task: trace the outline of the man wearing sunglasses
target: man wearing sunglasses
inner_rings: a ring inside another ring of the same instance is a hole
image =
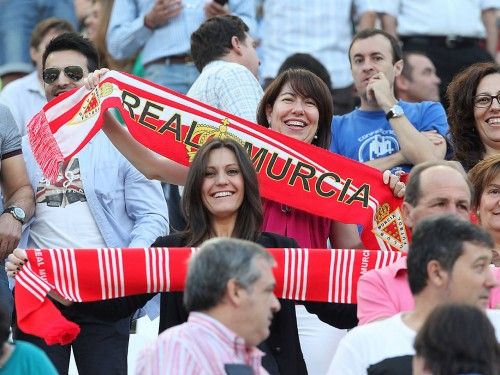
[[[31,184],[35,191],[36,213],[30,227],[27,247],[38,248],[70,247],[75,248],[130,247],[147,247],[159,236],[168,232],[168,211],[159,183],[148,180],[141,174],[117,151],[104,134],[98,134],[85,148],[62,166],[58,180],[53,184],[45,179],[35,161],[27,139],[23,139],[23,148]],[[68,372],[70,353],[72,347],[79,374],[127,374],[127,355],[130,318],[113,323],[102,322],[79,313],[62,312],[81,326],[81,332],[72,346],[47,345],[39,338],[25,334],[16,327],[14,331],[14,337],[31,342],[45,350],[60,374]],[[43,77],[45,93],[49,101],[60,94],[83,86],[85,77],[91,72],[99,68],[97,51],[90,41],[75,33],[65,33],[53,39],[47,46],[43,56]]]

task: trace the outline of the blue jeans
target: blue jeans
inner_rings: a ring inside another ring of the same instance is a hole
[[[33,67],[29,52],[29,43],[32,31],[37,23],[49,17],[56,17],[68,20],[77,30],[78,25],[75,13],[73,0],[0,0],[0,76],[9,73],[28,73],[32,71]]]
[[[8,315],[8,319],[10,322],[13,308],[13,298],[12,293],[9,287],[8,279],[4,267],[4,259],[0,263],[0,308]]]
[[[191,86],[198,76],[199,73],[193,64],[171,64],[165,63],[163,64],[156,64],[146,65],[144,68],[144,78],[148,80],[183,94],[186,94]]]

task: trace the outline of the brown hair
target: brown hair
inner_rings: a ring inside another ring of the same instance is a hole
[[[45,36],[52,31],[57,31],[62,33],[67,32],[73,32],[74,30],[73,26],[66,20],[54,17],[52,17],[43,20],[36,25],[31,34],[30,41],[30,47],[37,49]]]
[[[470,169],[485,156],[485,147],[476,128],[474,116],[474,99],[478,85],[484,77],[491,74],[500,73],[500,67],[494,63],[476,63],[467,68],[455,76],[447,88],[446,95],[449,102],[448,115],[448,119],[450,127],[451,138],[454,150],[455,158],[462,163],[466,171]]]
[[[244,194],[243,201],[238,211],[236,222],[232,237],[248,240],[255,241],[260,233],[263,220],[262,204],[258,184],[257,175],[248,155],[241,145],[234,140],[214,138],[206,143],[198,150],[189,170],[182,200],[183,213],[187,222],[187,229],[183,232],[187,239],[187,246],[198,246],[204,241],[214,236],[211,224],[211,215],[205,206],[202,199],[202,187],[205,176],[207,163],[211,152],[217,149],[226,148],[235,154],[244,182]]]
[[[333,100],[330,91],[327,86],[320,78],[310,71],[303,69],[288,69],[279,74],[267,88],[257,110],[257,123],[269,128],[270,125],[267,119],[266,108],[269,106],[273,106],[283,86],[288,83],[294,92],[306,98],[312,98],[318,107],[319,117],[317,135],[317,139],[313,139],[312,144],[328,150],[331,140],[331,124],[333,113]]]
[[[414,347],[417,355],[423,359],[425,368],[435,375],[446,374],[466,374],[498,375],[500,364],[500,346],[496,340],[494,327],[484,312],[474,306],[462,304],[447,304],[436,307],[430,314],[414,340]]]
[[[350,52],[354,43],[359,40],[363,40],[378,35],[385,37],[390,42],[392,54],[392,60],[393,64],[394,64],[403,58],[403,54],[402,49],[398,41],[390,34],[383,30],[379,29],[364,29],[355,34],[349,47],[348,52],[348,56],[350,61]]]
[[[474,188],[474,192],[472,202],[472,209],[478,209],[479,205],[484,190],[500,172],[500,154],[496,154],[486,158],[478,163],[469,171],[468,175],[471,182]]]

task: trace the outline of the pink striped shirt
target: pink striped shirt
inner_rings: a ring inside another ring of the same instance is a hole
[[[268,374],[261,364],[264,353],[255,347],[247,348],[243,339],[226,327],[222,323],[203,313],[197,312],[191,312],[186,323],[169,329],[162,333],[154,344],[143,351],[139,357],[136,373],[142,375],[158,375],[162,374],[189,375],[199,374],[226,375],[224,364],[243,364],[251,367],[254,374],[263,375]]]

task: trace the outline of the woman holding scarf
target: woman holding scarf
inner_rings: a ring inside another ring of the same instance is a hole
[[[159,238],[151,246],[156,247],[187,247],[198,246],[207,239],[222,236],[239,238],[254,241],[268,248],[294,248],[299,246],[293,239],[261,231],[263,215],[261,201],[256,173],[246,152],[240,145],[231,140],[213,139],[202,146],[198,151],[189,170],[182,202],[182,206],[188,225],[185,231]],[[307,374],[301,350],[298,336],[294,301],[280,299],[281,309],[275,316],[271,325],[269,338],[261,344],[260,348],[268,354],[263,358],[263,365],[270,374]],[[104,319],[114,320],[131,313],[146,303],[153,295],[139,295],[111,300],[107,302],[74,304],[69,307]],[[357,324],[355,305],[320,303],[305,303],[306,308],[320,315],[331,324],[343,328],[351,328]],[[188,314],[182,303],[182,293],[162,293],[160,316],[160,331],[185,322]],[[22,250],[16,250],[6,262],[10,277],[14,276],[24,257]]]

